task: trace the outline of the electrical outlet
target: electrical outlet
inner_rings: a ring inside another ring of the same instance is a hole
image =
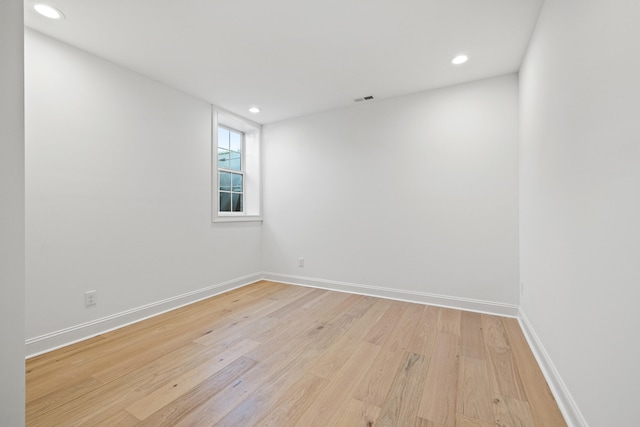
[[[304,259],[305,258],[301,257],[297,260],[299,260],[299,267],[304,267]]]
[[[91,307],[96,306],[97,302],[97,291],[95,290],[91,290],[93,291],[89,291],[85,292],[84,297],[85,307]]]

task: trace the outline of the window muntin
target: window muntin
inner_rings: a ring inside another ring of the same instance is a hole
[[[218,141],[217,154],[218,174],[219,212],[225,212],[244,213],[244,162],[243,158],[244,148],[244,133],[233,129],[222,126],[218,126]]]

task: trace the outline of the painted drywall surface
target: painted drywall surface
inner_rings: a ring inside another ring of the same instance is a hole
[[[517,146],[517,76],[511,75],[498,78],[353,107],[266,125],[264,129],[264,196],[263,265],[265,271],[283,274],[507,303],[518,303]],[[305,257],[305,267],[298,267],[298,257]]]
[[[26,160],[27,338],[32,338],[260,271],[260,224],[211,224],[211,106],[94,56],[30,30],[26,32]],[[83,293],[89,290],[98,290],[97,307],[84,308]]]
[[[638,340],[640,285],[640,107],[640,3],[622,0],[596,1],[547,0],[542,12],[520,75],[521,99],[521,273],[524,284],[522,307],[559,373],[588,423],[593,426],[637,424],[637,398],[640,394],[640,344]]]
[[[24,172],[24,116],[23,27],[23,2],[15,0],[0,0],[0,266],[0,339],[2,343],[0,353],[0,426],[24,426],[25,383],[24,364],[24,280],[25,272],[24,199],[25,195]]]

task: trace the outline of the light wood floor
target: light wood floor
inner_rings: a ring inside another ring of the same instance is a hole
[[[512,426],[554,427],[566,425],[515,319],[268,282],[260,282],[26,361],[27,365],[27,426],[36,426],[338,426],[481,427]]]

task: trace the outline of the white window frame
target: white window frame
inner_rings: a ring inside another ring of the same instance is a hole
[[[260,151],[261,147],[261,125],[216,107],[212,108],[212,140],[211,144],[212,152],[211,160],[212,164],[212,222],[262,221],[262,196],[261,173],[262,168]],[[233,171],[218,167],[218,130],[219,126],[239,132],[243,134],[241,161],[241,172],[243,176],[243,212],[220,212],[219,207],[220,194],[219,185],[219,170],[236,173],[240,171]]]

